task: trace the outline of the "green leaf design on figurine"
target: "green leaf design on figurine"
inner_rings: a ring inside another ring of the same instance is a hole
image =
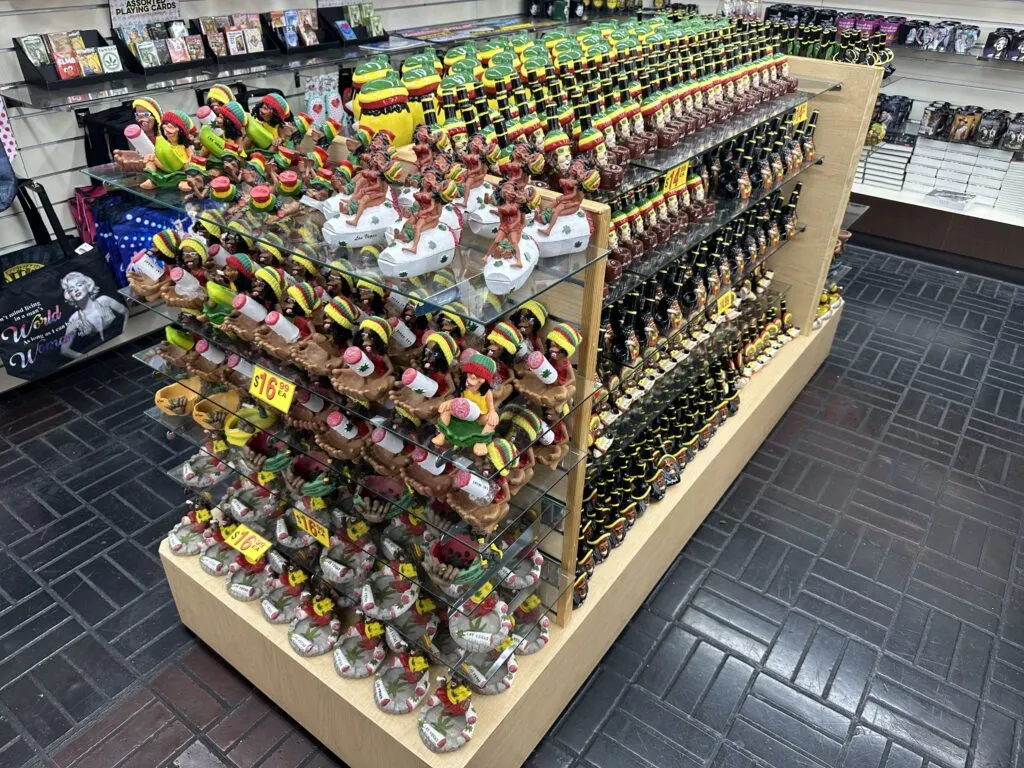
[[[359,366],[358,372],[362,374],[370,370],[370,366],[368,364],[364,363]]]

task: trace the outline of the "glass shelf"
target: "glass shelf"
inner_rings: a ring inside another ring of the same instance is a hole
[[[676,261],[720,229],[726,227],[737,218],[814,166],[821,164],[826,157],[819,154],[813,162],[805,164],[766,191],[760,190],[753,192],[748,200],[718,201],[725,204],[716,209],[715,215],[701,221],[692,229],[674,237],[667,243],[649,254],[645,254],[625,267],[619,278],[611,285],[602,305],[607,306],[619,300],[635,288],[656,274],[664,267]]]
[[[633,164],[659,171],[665,172],[693,158],[722,145],[747,131],[784,114],[800,105],[808,102],[817,96],[841,87],[841,83],[800,78],[797,92],[784,95],[779,98],[756,106],[749,112],[704,129],[682,140],[676,147],[656,151],[650,155],[634,160]]]
[[[164,304],[149,307],[176,325],[230,354],[236,354],[249,364],[259,366],[294,384],[299,389],[316,394],[351,418],[367,425],[371,431],[378,426],[416,447],[420,447],[477,476],[481,476],[474,463],[476,457],[467,449],[438,451],[431,441],[436,434],[433,424],[425,422],[415,425],[386,404],[361,404],[342,395],[330,386],[310,378],[304,371],[266,356],[257,354],[220,331],[197,320],[194,316]],[[533,411],[551,430],[561,423],[566,425],[576,409],[593,396],[599,388],[599,384],[576,373],[576,395],[558,419],[545,420],[540,408],[530,403],[520,394],[514,394],[498,407],[499,411],[512,405],[519,405]],[[582,453],[570,448],[556,470],[566,475],[583,459]],[[509,459],[509,465],[495,469],[503,469],[513,464],[531,448],[539,446],[545,432],[533,442],[518,449]],[[137,300],[126,287],[120,292],[131,301]]]
[[[687,367],[684,360],[666,373],[659,375],[643,389],[645,393],[641,398],[632,402],[627,410],[619,414],[606,428],[604,435],[613,439],[608,452],[597,458],[589,457],[586,469],[587,481],[594,481],[607,467],[609,462],[616,456],[621,456],[624,448],[628,448],[638,437],[648,434],[648,428],[668,407],[675,403],[677,398],[691,384],[693,371]],[[748,301],[762,300],[776,304],[788,291],[790,286],[774,280],[762,294],[752,297]],[[705,345],[711,341],[710,337],[700,343]],[[614,400],[617,389],[610,394]]]
[[[562,518],[544,524],[540,524],[540,510],[534,509],[484,552],[480,553],[486,562],[473,579],[462,585],[458,597],[445,591],[426,575],[418,575],[414,580],[420,588],[451,610],[472,615],[473,609],[464,607],[468,597],[482,590],[481,597],[485,597],[499,587],[509,572],[525,562],[564,517],[564,506]],[[293,496],[280,489],[273,481],[261,482],[256,473],[250,473],[232,453],[226,458],[214,453],[204,430],[188,416],[177,418],[168,416],[154,406],[144,413],[171,433],[191,443],[205,455],[219,460],[236,479],[242,479],[276,501],[282,509],[294,507],[298,502]],[[369,543],[362,547],[357,540],[351,543],[378,563],[388,562],[379,545],[385,523],[370,524]],[[190,459],[167,471],[168,476],[194,492],[206,490],[184,482],[182,473]],[[327,506],[347,513],[352,506],[353,496],[343,491],[341,499],[328,501]],[[262,529],[266,537],[273,541],[272,520],[246,523],[249,527]],[[424,551],[414,545],[408,553],[421,568]],[[326,509],[321,522],[333,532],[337,526]],[[432,529],[429,541],[449,538],[458,534],[447,534]],[[410,513],[423,523],[421,506],[403,512]],[[500,557],[495,557],[498,540],[502,544]],[[213,486],[219,488],[222,481],[218,480]]]
[[[753,273],[792,240],[782,240],[776,245],[766,250],[765,254],[746,267],[742,276],[738,277],[728,286],[721,286],[715,294],[708,296],[702,309],[692,312],[678,329],[667,336],[662,337],[655,346],[644,349],[637,360],[624,360],[602,352],[601,358],[615,365],[631,369],[639,368],[648,364],[651,358],[668,349],[690,331],[697,321],[713,322],[717,329],[718,324],[708,319],[711,312],[715,309],[717,300],[729,292],[738,290]],[[801,226],[798,231],[802,232],[805,228]]]
[[[639,165],[636,161],[632,161],[626,166],[623,178],[619,185],[614,190],[599,190],[595,193],[588,195],[588,199],[602,203],[608,203],[634,189],[657,179],[663,176],[663,171]]]
[[[168,367],[156,368],[164,360],[152,352],[153,348],[136,353],[135,358],[159,371],[205,400],[217,403],[218,407],[252,427],[253,434],[264,432],[270,440],[283,444],[288,450],[305,456],[319,466],[318,472],[324,472],[356,486],[369,495],[409,512],[415,509],[425,525],[440,535],[464,535],[468,537],[467,546],[482,554],[530,516],[531,512],[565,477],[568,471],[564,466],[575,467],[583,458],[582,452],[572,449],[555,471],[537,463],[533,478],[519,489],[509,500],[509,511],[490,533],[483,535],[473,533],[472,527],[460,518],[425,514],[421,511],[430,500],[414,493],[407,503],[398,504],[395,500],[381,493],[377,476],[370,468],[358,463],[329,458],[319,446],[308,439],[301,430],[290,428],[282,421],[264,428],[246,418],[240,407],[234,411],[213,399],[214,391],[227,391],[226,386],[204,392],[188,384],[188,374],[184,372],[172,373]],[[201,449],[208,442],[198,425],[188,419],[172,418],[157,409],[146,414],[172,431],[184,429],[180,434]]]
[[[583,26],[592,23],[584,20],[562,21],[550,19],[539,19],[526,15],[513,15],[480,19],[464,22],[416,27],[397,30],[396,34],[406,38],[420,40],[432,44],[461,44],[466,42],[513,34],[517,32],[525,31],[535,34],[544,34],[553,30]]]
[[[484,257],[491,244],[490,239],[474,235],[466,226],[452,262],[442,271],[448,278],[444,288],[431,287],[432,273],[416,278],[387,278],[378,268],[375,256],[358,248],[347,248],[329,245],[320,238],[318,226],[301,226],[313,210],[304,206],[294,217],[280,218],[273,214],[256,216],[230,211],[231,206],[206,199],[201,205],[185,200],[177,189],[145,191],[138,187],[144,176],[120,172],[113,164],[83,169],[90,177],[111,187],[125,191],[145,201],[180,212],[184,223],[197,217],[205,210],[219,210],[227,220],[241,223],[246,234],[259,244],[268,232],[279,235],[290,253],[297,246],[312,246],[319,266],[365,280],[402,296],[415,296],[420,303],[417,312],[423,314],[444,309],[478,325],[487,325],[511,313],[521,304],[576,276],[592,264],[606,257],[607,251],[592,243],[584,250],[552,258],[541,259],[523,286],[510,294],[498,295],[488,289],[484,276]],[[346,258],[354,268],[350,271],[342,269],[332,262]],[[582,280],[574,280],[576,284],[582,286]]]

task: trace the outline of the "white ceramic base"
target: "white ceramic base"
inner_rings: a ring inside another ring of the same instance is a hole
[[[560,217],[552,228],[551,233],[547,235],[541,233],[547,229],[547,224],[539,224],[531,220],[523,232],[535,240],[541,258],[550,258],[583,251],[588,247],[593,228],[592,221],[587,213],[581,210],[569,216]]]
[[[323,237],[328,244],[346,247],[360,247],[368,245],[382,246],[385,241],[385,233],[399,223],[399,214],[393,203],[387,202],[364,210],[357,224],[353,226],[347,223],[352,216],[348,214],[343,214],[326,222],[323,227]]]
[[[484,266],[483,273],[486,285],[490,291],[498,295],[505,295],[521,288],[529,278],[537,264],[539,258],[539,254],[536,242],[524,233],[521,237],[519,242],[521,267],[516,266],[513,258],[497,257],[492,255]]]

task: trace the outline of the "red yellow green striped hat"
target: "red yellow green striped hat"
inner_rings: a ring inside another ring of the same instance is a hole
[[[152,99],[144,97],[140,97],[133,100],[131,103],[133,111],[144,111],[149,113],[158,124],[162,121],[162,111],[158,103]]]
[[[265,95],[261,100],[261,104],[269,106],[282,121],[288,119],[291,114],[290,106],[283,96],[275,93],[271,93]]]
[[[207,100],[213,100],[218,101],[224,104],[235,101],[235,96],[232,90],[229,86],[222,84],[214,84],[208,89],[206,96]]]
[[[236,220],[229,223],[227,229],[241,238],[247,249],[253,248],[253,239],[250,233],[242,222]]]
[[[582,153],[594,149],[605,141],[604,136],[601,132],[595,128],[589,128],[581,133],[578,143],[578,152]]]
[[[344,160],[339,162],[335,170],[334,174],[347,182],[351,180],[354,174],[354,168],[351,162]]]
[[[467,308],[460,302],[450,302],[441,312],[441,316],[448,319],[457,326],[461,335],[465,335],[466,329],[466,324],[464,318],[457,312],[468,312]]]
[[[184,112],[180,110],[169,110],[162,115],[161,124],[165,123],[169,123],[177,127],[180,132],[186,136],[190,134],[194,131],[194,125],[191,118]]]
[[[576,328],[569,324],[564,322],[560,322],[553,325],[546,335],[547,340],[556,344],[564,350],[568,356],[572,356],[581,342],[581,334]]]
[[[158,251],[165,259],[174,260],[177,256],[181,241],[181,236],[176,230],[170,229],[164,229],[155,234],[152,241],[154,250]]]
[[[496,323],[486,337],[488,341],[494,342],[510,354],[515,354],[522,342],[522,337],[519,331],[510,323],[503,321]]]
[[[356,290],[356,284],[352,273],[356,271],[353,265],[346,259],[337,259],[330,262],[330,273],[335,274],[345,282],[351,291]]]
[[[398,183],[401,178],[403,171],[403,167],[399,162],[392,160],[388,164],[383,173],[386,180],[391,183]]]
[[[206,244],[203,240],[191,235],[189,235],[182,238],[179,246],[182,251],[189,249],[196,252],[201,258],[205,260],[208,253]]]
[[[211,182],[211,194],[214,199],[223,202],[232,202],[238,198],[238,191],[236,187],[227,176],[222,175],[214,178]]]
[[[356,283],[356,290],[366,289],[383,298],[386,290],[381,286],[377,284],[364,279],[359,279]]]
[[[207,158],[200,155],[191,155],[183,168],[184,173],[197,172],[205,175],[207,171]]]
[[[294,121],[298,133],[300,137],[305,136],[308,132],[314,121],[314,118],[306,113],[300,112],[295,116]]]
[[[326,139],[330,142],[333,142],[336,137],[342,133],[342,125],[337,121],[329,117],[322,125],[322,130]]]
[[[258,247],[263,250],[271,254],[279,262],[284,260],[283,252],[286,246],[280,236],[273,232],[266,232],[259,235]]]
[[[540,418],[530,409],[518,404],[512,404],[504,407],[501,414],[501,422],[510,423],[518,427],[524,432],[531,443],[536,441],[543,428],[543,424]]]
[[[472,374],[482,379],[489,385],[491,385],[496,374],[496,364],[494,360],[480,353],[477,353],[472,355],[468,362],[463,363],[461,371],[465,374]]]
[[[428,335],[425,340],[424,345],[434,343],[441,352],[449,366],[453,363],[457,356],[459,351],[458,345],[451,335],[445,332],[437,331]]]
[[[232,267],[241,274],[251,279],[254,277],[254,265],[252,261],[246,254],[240,253],[228,256],[226,260],[226,265]]]
[[[240,103],[230,99],[229,101],[216,108],[216,113],[224,119],[232,123],[240,133],[244,130],[248,121],[249,117]]]
[[[302,185],[297,174],[291,170],[284,170],[278,176],[278,181],[276,185],[276,191],[281,194],[288,197],[298,197],[302,192]]]
[[[202,228],[215,237],[219,237],[226,224],[223,214],[219,211],[214,209],[210,209],[202,212],[198,218],[198,223]]]
[[[279,168],[286,169],[293,167],[297,162],[299,155],[293,150],[283,146],[280,146],[273,156],[273,159]]]
[[[273,212],[277,206],[277,199],[269,186],[265,185],[257,185],[251,189],[249,205],[250,209],[258,213],[262,213]]]
[[[317,169],[316,173],[311,177],[307,186],[328,189],[332,189],[332,172],[326,168],[322,167]]]
[[[257,153],[252,155],[247,162],[247,166],[256,171],[261,177],[266,178],[266,159],[261,155]]]
[[[353,303],[345,297],[341,296],[336,296],[329,299],[325,305],[325,314],[333,321],[350,330],[354,328],[359,316],[359,311]]]
[[[546,307],[538,301],[534,300],[528,300],[519,307],[519,310],[526,312],[531,315],[537,320],[540,327],[543,327],[547,320],[548,314]]]
[[[316,147],[307,154],[308,159],[312,164],[312,168],[317,171],[327,165],[328,161],[328,156],[327,151],[320,147]]]
[[[568,147],[570,143],[570,139],[567,133],[560,129],[555,129],[547,132],[544,138],[543,152],[548,153],[552,152],[562,147]]]
[[[367,331],[371,332],[380,338],[386,346],[389,342],[392,330],[391,326],[386,319],[378,316],[372,316],[365,319],[360,323],[359,327],[361,331]]]
[[[274,293],[277,299],[280,300],[284,291],[286,281],[284,271],[277,267],[267,267],[265,266],[258,269],[253,278],[261,280],[267,284]]]
[[[309,315],[320,307],[320,298],[312,286],[306,282],[300,282],[289,286],[286,290],[287,295],[302,309],[305,315]]]
[[[493,438],[487,448],[487,454],[495,468],[501,476],[506,476],[516,463],[516,453],[515,449],[509,441],[503,438]]]

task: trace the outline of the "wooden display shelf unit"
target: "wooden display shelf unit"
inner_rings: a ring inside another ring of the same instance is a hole
[[[820,111],[816,143],[827,163],[800,177],[805,184],[799,213],[807,231],[771,260],[776,279],[791,286],[786,299],[802,334],[785,346],[742,392],[740,412],[728,420],[684,472],[681,481],[639,519],[623,542],[594,573],[586,602],[574,612],[569,589],[560,601],[549,644],[537,654],[522,658],[512,688],[498,696],[474,696],[478,720],[473,740],[452,754],[438,755],[426,749],[418,735],[416,715],[387,715],[374,706],[370,681],[342,679],[334,671],[330,656],[303,660],[289,648],[286,629],[266,623],[257,605],[240,603],[228,595],[221,580],[205,575],[196,559],[175,557],[163,543],[160,556],[183,623],[344,761],[356,768],[452,768],[519,765],[530,754],[681,550],[829,353],[841,312],[837,312],[820,330],[810,331],[848,199],[862,143],[881,79],[881,70],[817,60],[790,59],[794,75],[843,83],[842,89],[817,96],[810,107]],[[597,362],[597,338],[605,264],[598,260],[574,280],[561,283],[539,297],[557,317],[579,324],[584,340],[578,354],[577,371],[593,376]],[[565,480],[568,511],[564,523],[561,566],[566,574],[574,574],[585,466],[581,463]],[[595,218],[594,243],[607,244],[609,208],[589,201],[583,206]],[[590,401],[576,409],[572,422],[574,448],[585,450]]]

